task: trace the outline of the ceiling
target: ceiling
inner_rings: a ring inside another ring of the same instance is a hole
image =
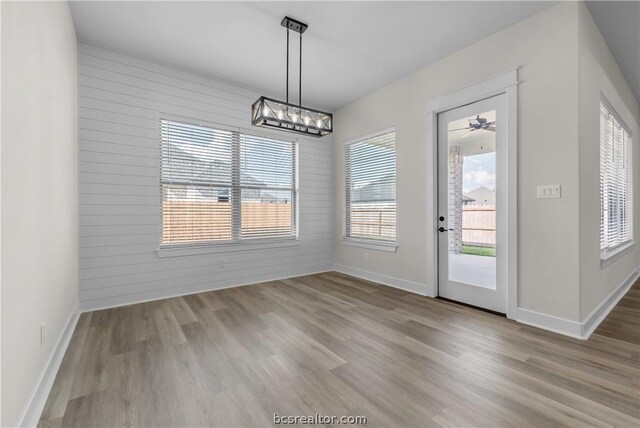
[[[555,3],[535,1],[492,2],[488,1],[376,2],[288,2],[72,1],[70,7],[78,37],[82,41],[128,53],[168,65],[221,79],[281,99],[285,96],[285,30],[278,24],[285,14],[309,24],[309,30],[304,34],[303,75],[303,104],[330,112],[376,89],[401,78],[538,12]],[[634,94],[640,101],[640,1],[588,1],[587,5]],[[290,76],[291,100],[298,100],[298,41],[292,32]]]
[[[635,95],[636,99],[640,100],[640,1],[587,1],[587,6],[614,57],[618,63],[626,79]]]
[[[303,74],[303,105],[331,111],[376,89],[401,78],[550,6],[553,2],[298,2],[117,2],[71,1],[70,6],[78,37],[82,41],[128,53],[168,65],[211,76],[282,99],[285,92],[285,30],[279,24],[285,14],[309,24],[309,28],[304,35]],[[291,95],[297,101],[297,79],[298,41],[292,36]]]

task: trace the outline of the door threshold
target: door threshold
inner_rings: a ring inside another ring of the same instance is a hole
[[[442,300],[451,303],[463,306],[482,311],[488,313],[506,318],[506,314],[502,313],[492,310],[473,305],[457,301],[440,296],[436,296],[436,299]]]

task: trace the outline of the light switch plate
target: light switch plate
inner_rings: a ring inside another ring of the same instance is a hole
[[[537,187],[537,199],[544,199],[561,198],[561,185],[542,185]]]

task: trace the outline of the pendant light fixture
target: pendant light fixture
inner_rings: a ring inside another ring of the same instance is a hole
[[[302,35],[307,30],[308,25],[286,16],[280,24],[286,28],[286,101],[280,101],[266,97],[260,97],[252,106],[252,126],[266,127],[299,133],[311,136],[320,137],[332,133],[333,129],[332,114],[302,106],[301,98],[302,82]],[[300,58],[299,69],[299,97],[298,104],[289,103],[289,36],[290,30],[299,33]]]

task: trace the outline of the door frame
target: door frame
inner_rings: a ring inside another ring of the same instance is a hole
[[[506,94],[507,131],[505,180],[506,184],[505,192],[506,196],[505,211],[507,228],[498,245],[502,246],[505,262],[507,289],[507,318],[517,319],[517,277],[518,258],[517,223],[518,218],[517,181],[517,100],[518,69],[514,68],[498,75],[486,79],[427,102],[426,111],[427,141],[427,158],[426,165],[431,165],[432,173],[427,175],[427,212],[431,215],[427,219],[427,231],[426,242],[431,242],[432,257],[428,261],[431,265],[431,285],[428,294],[434,297],[438,295],[438,222],[438,114],[459,107],[501,94]]]

